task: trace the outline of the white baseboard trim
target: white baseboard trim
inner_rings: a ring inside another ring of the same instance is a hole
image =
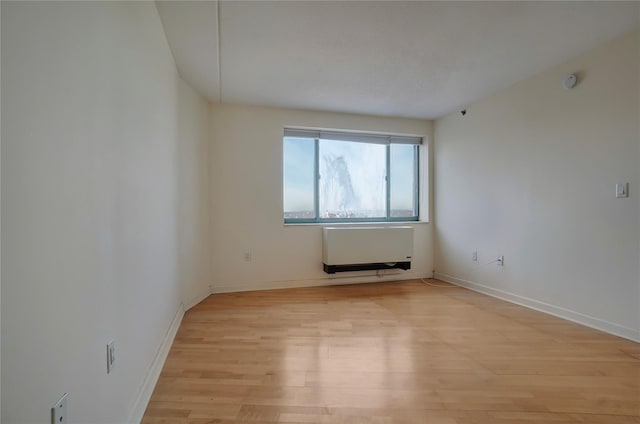
[[[157,351],[153,361],[146,374],[143,382],[138,392],[134,405],[126,423],[136,424],[140,424],[150,399],[163,367],[168,354],[185,312],[183,304],[180,305]]]
[[[270,290],[275,289],[297,288],[326,286],[380,282],[419,279],[432,277],[422,274],[401,272],[383,275],[379,277],[374,274],[360,275],[345,277],[325,278],[302,280],[276,281],[260,282],[261,283],[220,284],[211,286],[211,294],[250,291]]]
[[[497,289],[481,284],[445,274],[436,272],[434,277],[443,281],[463,287],[503,300],[545,313],[614,335],[631,340],[636,342],[640,342],[640,331],[578,312],[565,308]]]
[[[209,287],[208,287],[206,292],[202,293],[199,295],[194,297],[188,301],[184,303],[184,310],[187,311],[195,306],[204,300],[209,296],[211,295],[211,291]]]

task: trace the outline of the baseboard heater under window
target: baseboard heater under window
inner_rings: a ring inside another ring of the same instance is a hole
[[[408,226],[361,226],[357,227],[323,227],[323,267],[325,272],[331,274],[338,272],[388,269],[397,269],[410,270],[413,251],[413,228]]]

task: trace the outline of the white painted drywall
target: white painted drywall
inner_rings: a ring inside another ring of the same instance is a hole
[[[640,151],[639,109],[640,59],[640,33],[634,33],[591,51],[468,107],[466,116],[453,112],[435,123],[435,210],[436,272],[476,284],[526,303],[632,338],[640,339],[640,271],[638,263],[640,248]],[[578,85],[570,91],[560,87],[563,76],[578,72]],[[615,199],[615,183],[629,182],[630,198]],[[499,255],[505,255],[505,267],[487,263]],[[478,250],[479,262],[471,261],[473,250]]]
[[[50,406],[65,392],[69,393],[69,423],[123,423],[131,412],[147,372],[181,302],[207,292],[206,201],[208,105],[179,79],[154,3],[145,2],[2,2],[2,323],[2,423],[50,423]],[[116,340],[117,360],[113,373],[106,375],[106,342]]]
[[[0,330],[1,328],[1,315],[2,317],[1,308],[1,294],[2,290],[1,288],[2,284],[1,255],[1,241],[0,243]],[[1,105],[0,101],[0,188],[1,186],[1,174],[2,176],[1,167],[1,153],[2,149],[1,136],[1,124],[2,120]],[[2,412],[1,401],[2,397],[1,390],[1,380],[2,382],[1,374],[1,364],[2,362],[1,357],[2,347],[1,340],[2,338],[0,336],[0,411]],[[0,47],[1,45],[1,20],[2,11],[1,2],[0,3]],[[0,82],[1,80],[1,55],[0,53]],[[1,221],[1,198],[0,194],[0,223]],[[0,86],[0,99],[2,98],[1,91],[1,83]],[[0,226],[0,242],[1,240],[1,224]],[[1,416],[1,412],[0,413],[0,424],[2,419]]]
[[[177,229],[178,233],[177,248],[181,297],[185,309],[192,307],[210,294],[210,262],[209,189],[209,103],[181,79],[178,79],[179,87],[178,93],[179,107],[177,111],[177,136],[178,149],[176,150],[178,165],[177,182]]]
[[[313,225],[285,226],[283,220],[282,164],[282,145],[283,129],[288,126],[386,132],[424,135],[427,143],[423,152],[427,162],[430,155],[426,155],[431,137],[431,123],[424,120],[402,119],[235,105],[212,105],[211,117],[210,174],[212,288],[213,292],[282,287],[331,284],[340,281],[361,281],[356,279],[346,279],[339,273],[331,278],[322,271],[322,226]],[[432,251],[431,224],[417,223],[412,225],[415,229],[414,261],[411,270],[384,279],[400,279],[430,276],[432,268]],[[244,251],[251,251],[253,259],[249,262],[244,260]],[[428,187],[429,176],[424,175],[423,187]],[[425,213],[429,202],[425,197],[422,208]],[[366,277],[363,281],[372,281],[372,277]]]
[[[217,1],[171,1],[159,0],[155,3],[162,21],[163,27],[177,66],[178,71],[182,78],[210,101],[220,102],[219,47],[218,8]]]
[[[259,104],[300,109],[310,109],[434,119],[456,109],[459,105],[476,100],[632,30],[640,24],[640,4],[635,2],[593,1],[372,1],[220,1],[221,98],[223,102]],[[192,46],[213,38],[208,33],[215,23],[192,20],[174,35],[177,45],[184,36]],[[206,68],[205,59],[185,61],[183,67]],[[216,80],[208,82],[213,92]]]

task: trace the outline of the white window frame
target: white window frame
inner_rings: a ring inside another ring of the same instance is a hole
[[[331,130],[323,130],[292,128],[284,128],[283,145],[285,138],[305,138],[314,140],[314,212],[315,218],[285,218],[283,209],[284,224],[342,223],[375,222],[406,222],[419,221],[421,202],[420,189],[422,184],[421,171],[421,153],[423,141],[423,137],[410,135],[398,135]],[[358,218],[320,218],[319,203],[319,146],[321,140],[332,140],[386,145],[386,203],[385,207],[386,217]],[[390,165],[390,144],[408,144],[417,146],[414,158],[414,193],[413,198],[415,215],[410,217],[392,217],[390,205],[391,190]],[[284,192],[284,174],[283,176],[283,194]]]

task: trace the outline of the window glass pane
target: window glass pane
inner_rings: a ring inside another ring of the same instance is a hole
[[[417,212],[416,207],[417,203],[415,198],[416,194],[417,177],[416,173],[417,153],[417,146],[406,144],[390,144],[390,216],[395,218],[402,217],[417,217]]]
[[[320,140],[319,149],[319,212],[321,218],[386,218],[386,145],[326,140]]]
[[[314,171],[315,140],[307,138],[295,138],[285,137],[283,145],[284,159],[283,175],[284,183],[284,219],[315,219],[314,204]]]

